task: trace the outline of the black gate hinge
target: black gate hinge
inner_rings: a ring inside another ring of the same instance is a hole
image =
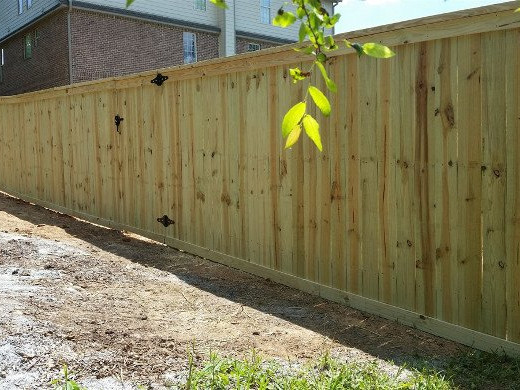
[[[168,226],[173,224],[176,223],[172,220],[166,215],[162,216],[164,217],[157,218],[157,221],[161,223],[164,227],[168,227]]]
[[[151,80],[151,83],[153,83],[157,85],[157,86],[161,86],[165,80],[166,81],[168,78],[168,76],[163,76],[163,75],[159,73],[155,78]]]
[[[114,120],[115,122],[116,127],[116,131],[117,133],[121,133],[119,129],[119,127],[121,123],[124,119],[125,118],[123,118],[118,115],[116,115]]]

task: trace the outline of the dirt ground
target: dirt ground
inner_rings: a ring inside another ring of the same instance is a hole
[[[245,356],[255,349],[263,356],[286,362],[300,362],[320,355],[327,351],[346,360],[378,359],[383,366],[391,367],[390,361],[413,366],[422,359],[439,361],[461,350],[461,346],[419,331],[327,301],[159,244],[129,233],[107,229],[0,194],[0,389],[47,389],[51,378],[58,377],[61,364],[66,363],[89,389],[132,389],[136,383],[152,388],[161,388],[186,374],[187,350],[194,347],[199,360],[213,350],[222,355]]]

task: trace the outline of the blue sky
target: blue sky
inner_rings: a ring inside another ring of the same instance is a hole
[[[352,31],[375,26],[432,15],[445,13],[465,9],[506,2],[506,0],[401,0],[343,0],[336,8],[336,12],[340,13],[342,16],[336,28],[336,33]]]

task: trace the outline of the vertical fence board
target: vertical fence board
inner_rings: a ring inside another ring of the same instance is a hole
[[[379,189],[378,182],[380,163],[379,153],[381,149],[380,134],[378,126],[378,121],[380,117],[380,109],[377,97],[377,64],[374,58],[364,58],[359,65],[363,70],[359,75],[360,82],[363,87],[360,91],[360,127],[362,131],[360,146],[361,203],[362,227],[361,232],[362,254],[361,258],[362,266],[362,295],[374,299],[378,299],[379,293],[379,260],[381,244],[380,239],[379,212]]]
[[[481,191],[481,168],[480,164],[482,159],[481,107],[481,39],[480,34],[458,38],[458,75],[459,83],[458,87],[459,95],[458,105],[459,119],[458,125],[459,135],[459,160],[457,165],[458,173],[459,243],[458,251],[459,267],[459,322],[462,326],[482,330],[480,297],[482,286],[481,259],[482,251],[481,234],[482,230],[481,211],[482,196]]]
[[[382,151],[379,172],[379,201],[380,233],[381,251],[379,269],[380,276],[379,293],[379,299],[388,303],[392,302],[392,297],[394,293],[395,277],[393,261],[394,261],[397,236],[395,228],[396,209],[395,200],[395,177],[396,161],[394,140],[396,130],[393,126],[391,117],[392,97],[392,93],[391,88],[395,86],[391,81],[391,75],[390,71],[395,63],[395,59],[378,63],[379,103],[381,117],[379,126],[381,133],[378,137],[382,138]]]
[[[415,120],[415,111],[399,110],[399,146],[396,176],[397,251],[396,260],[396,303],[401,307],[411,310],[416,310],[415,281],[415,252],[416,248],[415,235],[415,226],[413,215],[415,207],[414,198],[414,150],[415,144],[414,139],[413,124]],[[400,107],[415,107],[415,78],[413,72],[400,72],[397,76],[399,82],[400,90],[398,103]],[[412,45],[402,47],[396,54],[401,68],[413,69],[415,64]]]
[[[345,290],[347,283],[347,239],[348,225],[346,220],[347,200],[347,185],[346,181],[347,175],[347,142],[348,132],[346,124],[348,116],[347,111],[342,105],[346,100],[348,92],[347,87],[340,87],[335,95],[328,93],[331,98],[332,114],[330,121],[330,150],[332,155],[330,163],[331,167],[331,184],[330,188],[331,210],[331,263],[332,286],[338,289]],[[337,60],[333,63],[332,76],[340,86],[346,86],[347,72],[344,61]]]
[[[436,218],[437,240],[436,257],[438,282],[437,295],[438,317],[450,321],[457,317],[458,288],[457,229],[458,218],[457,213],[457,142],[458,138],[457,125],[458,118],[457,105],[457,39],[442,39],[437,46],[436,55],[437,62],[435,71],[438,75],[437,86],[438,107],[435,113],[440,122],[439,150],[436,171],[436,183],[437,189],[440,193],[436,196],[437,212]]]
[[[506,194],[505,228],[506,242],[506,259],[505,263],[506,281],[506,298],[507,314],[506,339],[520,344],[520,287],[520,163],[520,72],[518,46],[520,38],[520,30],[514,30],[506,32],[505,43],[505,49],[508,53],[505,59],[505,71],[506,81],[505,85],[506,99],[506,173],[507,177]]]
[[[346,86],[347,92],[345,104],[342,108],[347,112],[346,118],[345,129],[347,133],[347,150],[348,168],[346,218],[347,224],[347,237],[348,249],[346,259],[348,259],[347,268],[347,290],[357,294],[361,293],[362,282],[361,281],[361,256],[362,252],[361,243],[361,211],[360,158],[360,145],[361,139],[359,119],[359,85],[358,72],[359,60],[354,56],[350,56],[345,59]]]
[[[482,35],[482,49],[485,54],[482,58],[482,144],[483,150],[482,181],[482,196],[483,274],[482,307],[483,331],[504,338],[506,333],[506,270],[505,213],[506,181],[507,177],[506,168],[506,156],[504,152],[506,148],[506,86],[505,63],[495,59],[506,51],[505,32],[494,32]]]
[[[429,316],[435,315],[434,287],[435,267],[434,259],[435,247],[434,199],[435,149],[436,130],[435,123],[432,118],[434,114],[434,78],[433,74],[434,56],[434,49],[433,42],[424,42],[416,46],[416,71],[415,92],[416,96],[415,137],[415,157],[414,166],[417,204],[416,211],[415,237],[416,247],[416,295],[418,311]]]

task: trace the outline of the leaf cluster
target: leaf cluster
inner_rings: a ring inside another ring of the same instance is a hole
[[[288,11],[281,7],[273,21],[274,26],[288,27],[300,20],[299,35],[299,42],[302,46],[296,50],[316,57],[310,69],[305,71],[297,67],[290,69],[290,74],[294,83],[300,82],[310,78],[314,67],[318,69],[328,90],[333,93],[337,92],[337,87],[333,80],[329,77],[325,66],[329,60],[330,53],[340,48],[332,35],[325,34],[336,25],[340,18],[341,14],[330,15],[322,5],[321,0],[292,0],[292,5],[296,12]],[[282,121],[282,134],[286,141],[285,147],[290,148],[297,142],[303,129],[321,152],[322,144],[317,120],[307,113],[307,96],[310,96],[323,115],[327,117],[331,112],[331,105],[325,94],[317,87],[309,84],[305,100],[298,103],[289,110]],[[366,55],[378,58],[388,58],[395,55],[389,48],[378,43],[370,43],[360,44],[344,40],[345,47],[355,50],[359,56]]]

